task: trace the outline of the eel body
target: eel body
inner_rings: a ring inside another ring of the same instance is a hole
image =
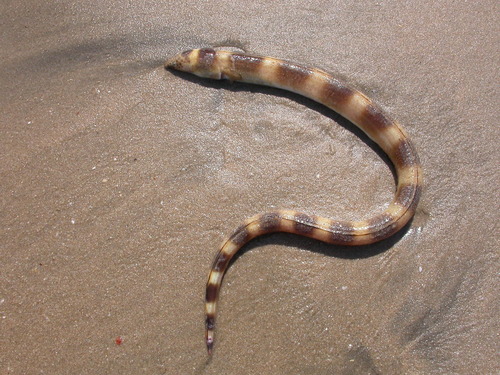
[[[206,288],[205,312],[206,316],[206,343],[209,355],[213,349],[216,307],[222,280],[230,261],[240,248],[255,237],[272,232],[288,232],[312,238],[331,244],[352,246],[370,244],[387,238],[401,229],[414,215],[422,189],[422,171],[416,151],[406,132],[367,96],[343,83],[326,72],[279,59],[211,49],[186,50],[165,62],[166,67],[213,79],[225,79],[274,87],[294,92],[316,101],[335,111],[356,125],[381,147],[393,163],[397,177],[397,185],[394,199],[384,211],[373,217],[359,221],[343,221],[297,212],[293,210],[278,210],[257,215],[248,219],[228,238],[223,242],[211,268]]]

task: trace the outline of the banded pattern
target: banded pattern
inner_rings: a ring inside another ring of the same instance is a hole
[[[332,244],[347,245],[360,245],[373,243],[384,239],[394,234],[406,224],[414,214],[420,197],[422,184],[422,173],[420,163],[412,143],[400,125],[385,114],[381,108],[360,92],[346,85],[324,71],[299,65],[275,58],[255,56],[227,51],[216,51],[212,49],[194,49],[182,53],[165,62],[166,67],[195,74],[197,76],[215,79],[226,79],[275,87],[295,92],[325,105],[354,123],[382,148],[394,165],[398,179],[395,197],[386,210],[374,217],[361,221],[341,221],[297,212],[290,210],[279,210],[255,216],[245,221],[222,245],[213,263],[209,276],[206,289],[206,343],[209,355],[213,349],[216,306],[222,280],[231,259],[242,246],[255,237],[271,232],[287,232],[302,235]]]

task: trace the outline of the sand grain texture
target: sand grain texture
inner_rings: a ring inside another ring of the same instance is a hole
[[[0,374],[9,374],[481,374],[498,373],[498,299],[499,140],[498,84],[499,6],[497,1],[421,1],[417,6],[396,1],[326,2],[195,2],[84,2],[4,2],[0,20],[2,46],[0,58]],[[230,268],[222,288],[214,358],[207,364],[203,332],[203,296],[208,269],[222,239],[249,216],[278,206],[341,219],[365,218],[382,209],[392,198],[394,183],[389,166],[377,153],[377,148],[345,121],[310,101],[279,90],[207,81],[165,71],[163,61],[184,49],[212,46],[235,46],[254,53],[284,58],[327,70],[365,92],[402,123],[417,146],[424,168],[426,188],[412,226],[389,241],[359,249],[340,248],[281,233],[254,240]]]

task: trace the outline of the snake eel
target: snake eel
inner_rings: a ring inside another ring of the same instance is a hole
[[[387,238],[405,226],[415,213],[422,189],[422,169],[413,144],[400,124],[390,118],[382,109],[363,93],[348,86],[324,71],[275,58],[205,48],[185,51],[168,60],[164,67],[194,74],[198,76],[217,80],[224,79],[274,87],[294,92],[318,102],[335,111],[356,125],[386,153],[394,166],[397,177],[397,186],[394,199],[384,211],[373,217],[360,221],[343,221],[297,212],[293,210],[278,210],[254,216],[248,219],[228,238],[224,241],[213,262],[206,287],[205,311],[206,317],[206,331],[205,336],[208,354],[211,355],[214,343],[214,336],[216,307],[222,280],[230,261],[240,248],[255,237],[272,232],[288,232],[308,237],[331,244],[342,245],[361,245],[370,244]]]

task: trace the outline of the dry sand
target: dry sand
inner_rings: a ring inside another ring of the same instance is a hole
[[[0,374],[493,374],[499,372],[498,231],[499,206],[499,1],[493,1],[307,1],[238,1],[47,2],[3,1],[1,14],[0,223]],[[365,218],[383,209],[392,198],[394,183],[390,168],[374,146],[354,128],[317,104],[278,90],[205,81],[163,70],[163,60],[184,49],[209,46],[234,46],[250,52],[289,59],[328,70],[368,94],[404,125],[417,147],[424,167],[426,188],[415,219],[407,229],[389,241],[359,249],[341,248],[280,233],[254,240],[231,266],[223,284],[214,357],[207,363],[204,342],[203,299],[207,271],[221,241],[247,217],[279,206],[342,219]]]

